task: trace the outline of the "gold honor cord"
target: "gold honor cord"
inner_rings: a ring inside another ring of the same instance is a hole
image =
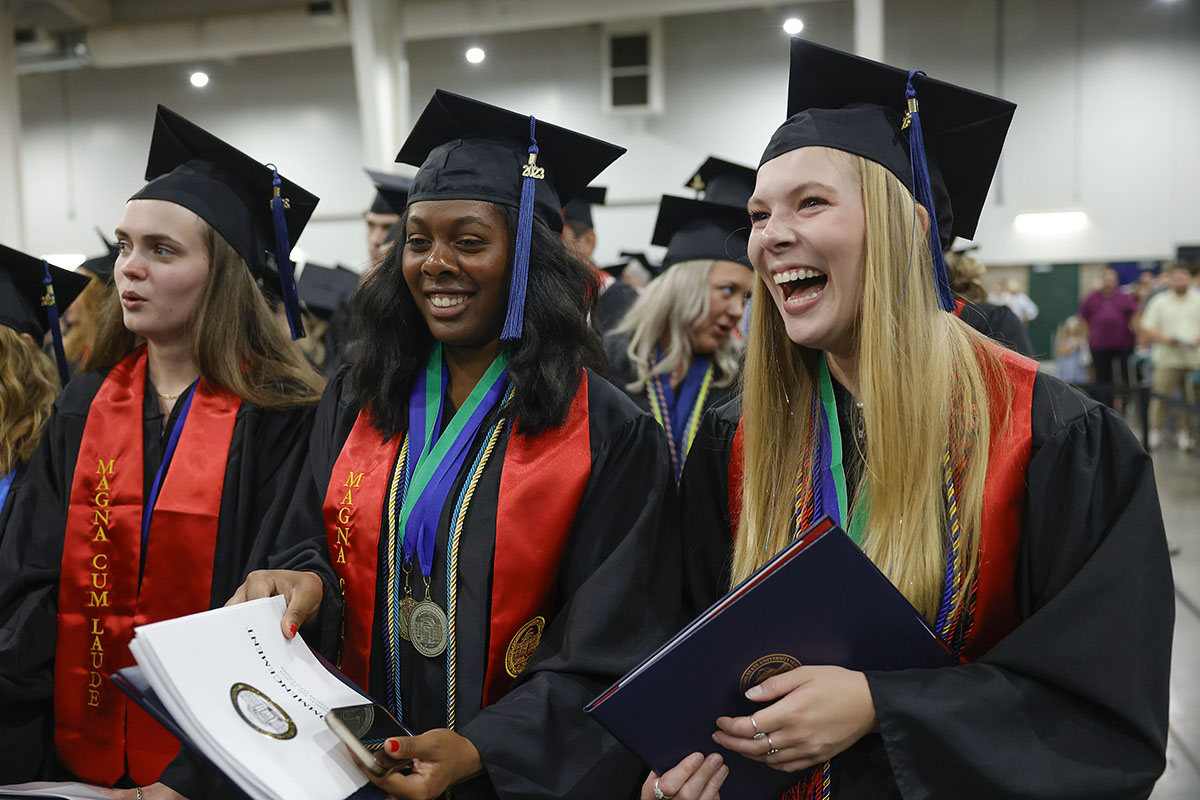
[[[387,622],[386,638],[391,684],[390,688],[394,701],[394,710],[398,717],[402,717],[400,705],[399,678],[400,665],[398,636],[400,624],[398,607],[399,601],[397,587],[397,520],[396,507],[402,478],[405,474],[409,443],[409,438],[405,432],[403,444],[393,470],[388,499],[387,513],[388,529],[387,554]]]
[[[448,558],[447,593],[448,640],[446,652],[447,658],[447,729],[454,730],[456,722],[456,620],[458,563],[459,545],[466,515],[478,483],[503,429],[504,419],[500,418],[493,426],[484,449],[477,461],[459,504],[454,520]]]

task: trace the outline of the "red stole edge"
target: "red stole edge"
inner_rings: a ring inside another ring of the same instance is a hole
[[[329,551],[344,599],[342,626],[336,666],[361,687],[369,687],[369,672],[379,559],[379,542],[390,479],[404,434],[397,434],[384,443],[366,410],[360,412],[334,465],[323,505],[323,512]]]
[[[160,491],[149,537],[157,544],[148,554],[140,591],[138,585],[143,497],[143,403],[146,368],[145,346],[136,348],[110,371],[91,403],[72,479],[59,588],[57,653],[55,663],[55,739],[60,760],[81,779],[111,785],[126,772],[143,785],[154,782],[177,752],[178,742],[145,712],[129,703],[107,679],[111,672],[134,663],[128,648],[134,626],[209,609],[211,599],[212,569],[228,451],[242,398],[202,378],[196,391],[175,456],[185,468],[169,471]],[[210,565],[205,569],[178,570],[179,564]]]

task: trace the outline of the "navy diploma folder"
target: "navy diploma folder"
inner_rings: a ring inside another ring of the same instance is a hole
[[[797,783],[803,773],[785,773],[719,748],[711,739],[719,716],[747,716],[764,707],[743,697],[745,690],[771,676],[804,664],[840,666],[857,671],[944,667],[954,659],[919,613],[833,521],[826,516],[585,708],[595,718],[660,775],[694,752],[722,752],[730,772],[719,794],[726,800],[772,800]]]

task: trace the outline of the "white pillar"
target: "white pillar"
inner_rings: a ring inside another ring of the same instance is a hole
[[[409,72],[405,45],[403,0],[349,0],[348,9],[356,87],[366,166],[388,169],[409,132],[410,125]]]
[[[856,54],[862,57],[884,62],[884,0],[854,0],[854,45]]]
[[[5,10],[0,10],[0,242],[17,249],[22,249],[24,245],[20,159],[20,143],[21,121],[13,19]]]

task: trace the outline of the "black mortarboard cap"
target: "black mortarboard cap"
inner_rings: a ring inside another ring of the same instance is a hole
[[[376,189],[376,196],[370,209],[370,213],[381,214],[403,214],[408,201],[408,196],[412,183],[412,179],[387,173],[366,169],[365,171],[372,181]]]
[[[798,147],[824,146],[851,152],[883,165],[911,190],[913,181],[908,134],[903,129],[907,106],[906,94],[909,72],[796,38],[792,41],[787,120],[774,134],[760,164]],[[918,74],[911,78],[917,97],[933,195],[944,246],[948,246],[955,236],[972,239],[1016,106],[1011,102]]]
[[[65,310],[86,287],[91,279],[87,276],[53,266],[42,260],[0,244],[0,324],[30,335],[40,346],[47,330],[52,332],[61,381],[64,385],[69,378],[58,320],[60,310]]]
[[[684,186],[697,192],[696,199],[702,199],[710,202],[745,207],[754,190],[756,179],[756,169],[715,157],[710,156]]]
[[[932,214],[931,236],[935,231],[940,241],[932,247],[936,271],[943,251],[957,236],[972,239],[1016,107],[1014,103],[964,88],[799,39],[792,39],[787,121],[776,130],[762,157],[761,164],[800,147],[823,146],[846,151],[879,163],[893,173]],[[949,294],[947,285],[942,305]]]
[[[651,244],[668,247],[661,266],[664,270],[677,263],[694,260],[709,259],[734,261],[749,268],[747,249],[750,227],[745,208],[704,201],[664,195],[661,200]]]
[[[116,260],[119,254],[119,248],[115,243],[108,240],[98,227],[96,232],[107,250],[105,254],[89,258],[80,265],[80,269],[85,269],[105,282],[112,283]]]
[[[327,317],[337,309],[342,298],[354,291],[360,278],[359,274],[341,267],[329,267],[309,262],[306,263],[298,281],[298,291],[301,300],[315,312]]]
[[[591,205],[604,205],[606,200],[607,188],[599,186],[588,186],[583,191],[579,192],[564,205],[563,212],[564,220],[574,220],[585,224],[590,228],[594,227],[591,209]]]
[[[409,204],[429,200],[469,199],[493,202],[520,210],[507,316],[501,338],[507,340],[521,337],[532,221],[536,217],[555,232],[562,232],[562,206],[626,151],[621,147],[511,111],[442,90],[436,90],[395,160],[420,167],[409,193]]]
[[[600,268],[618,278],[628,266],[635,263],[639,264],[647,271],[651,278],[656,277],[661,273],[662,269],[661,265],[651,262],[645,252],[625,251],[620,251],[620,260],[613,264],[601,267]]]
[[[295,284],[289,251],[313,213],[319,198],[281,176],[271,165],[264,165],[162,105],[158,106],[146,173],[149,183],[130,199],[156,199],[175,203],[194,212],[209,225],[245,260],[255,277],[271,288],[279,288],[287,305],[294,338],[304,335],[295,301]]]

